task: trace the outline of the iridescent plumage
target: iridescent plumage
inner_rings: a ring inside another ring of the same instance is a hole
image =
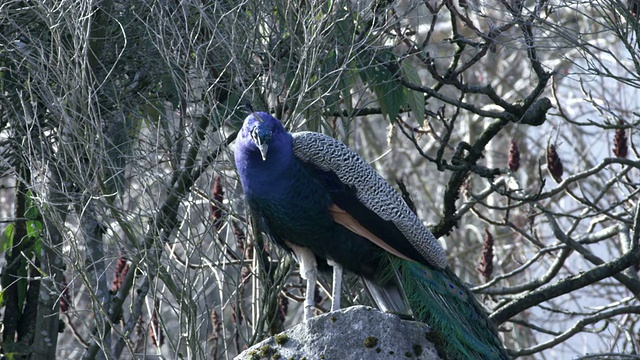
[[[279,121],[266,113],[252,113],[245,120],[237,141],[235,157],[244,193],[253,214],[262,221],[266,231],[275,242],[292,253],[301,264],[301,273],[307,280],[306,317],[310,316],[317,268],[328,271],[328,265],[334,266],[334,310],[339,304],[339,276],[342,267],[361,276],[379,307],[384,310],[413,313],[416,318],[429,324],[439,338],[444,350],[450,359],[508,359],[498,334],[479,303],[447,265],[444,252],[436,240],[388,183],[358,155],[333,138],[314,132],[288,133]]]

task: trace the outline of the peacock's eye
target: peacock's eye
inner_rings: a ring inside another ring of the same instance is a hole
[[[259,128],[255,127],[251,130],[251,136],[254,143],[259,144],[259,140],[258,129]]]
[[[256,145],[268,144],[270,140],[271,136],[271,132],[264,130],[266,129],[261,129],[259,128],[261,127],[257,126],[253,128],[251,132],[251,136],[253,141]]]

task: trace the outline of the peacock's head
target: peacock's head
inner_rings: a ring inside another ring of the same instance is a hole
[[[260,152],[263,161],[266,160],[268,149],[273,136],[279,132],[285,132],[284,128],[279,121],[267,113],[261,112],[252,112],[245,120],[244,127],[253,142]]]

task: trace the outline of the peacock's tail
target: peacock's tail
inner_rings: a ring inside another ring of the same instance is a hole
[[[427,323],[433,331],[434,336],[430,339],[444,350],[448,359],[509,359],[500,339],[495,326],[488,318],[486,313],[474,296],[461,281],[448,267],[443,270],[436,270],[415,262],[392,257],[390,262],[394,273],[398,274],[401,283],[412,311],[417,320]]]

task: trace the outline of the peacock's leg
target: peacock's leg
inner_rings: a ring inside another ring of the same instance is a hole
[[[304,320],[306,321],[312,317],[312,313],[315,306],[315,290],[317,275],[317,261],[315,256],[310,249],[289,243],[286,245],[291,248],[300,266],[300,274],[303,279],[306,279],[306,289],[304,309]]]
[[[304,320],[306,321],[312,317],[313,310],[315,306],[315,295],[316,277],[316,273],[315,269],[307,272],[303,277],[304,278],[306,277],[307,284],[306,285],[306,294],[304,308]]]
[[[340,309],[341,295],[341,286],[343,269],[341,265],[337,263],[332,260],[328,259],[327,261],[329,265],[333,267],[333,277],[332,302],[331,311],[335,311]]]

